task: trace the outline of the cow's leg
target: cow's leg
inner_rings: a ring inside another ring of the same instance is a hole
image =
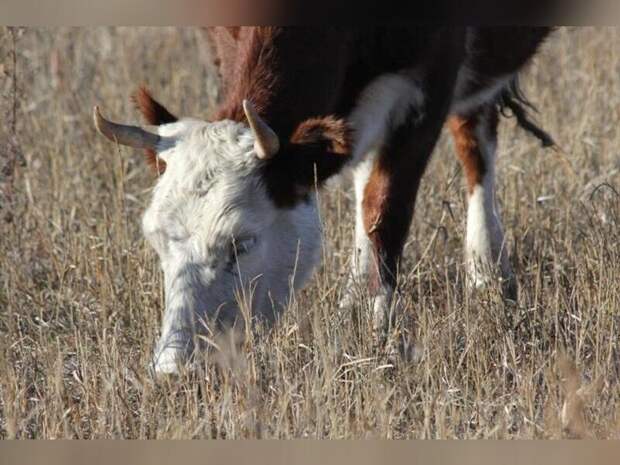
[[[355,199],[355,245],[351,262],[351,273],[344,291],[344,295],[340,302],[341,308],[346,308],[354,304],[359,296],[358,290],[366,289],[371,260],[373,258],[372,245],[364,227],[363,201],[364,195],[364,190],[368,182],[377,153],[374,149],[365,155],[363,160],[355,169],[353,173],[353,179]]]
[[[383,76],[378,78],[364,90],[351,117],[356,134],[353,158],[359,162],[355,172],[357,212],[356,225],[356,251],[353,263],[354,273],[361,288],[371,294],[375,329],[381,335],[393,320],[388,318],[397,282],[397,268],[412,217],[419,184],[451,105],[457,76],[464,54],[464,28],[439,29],[409,72]]]
[[[369,291],[372,301],[374,329],[381,339],[394,319],[387,318],[395,308],[392,301],[397,282],[397,268],[412,218],[419,184],[445,119],[447,106],[438,105],[435,111],[420,121],[413,118],[390,133],[382,145],[355,170],[355,182],[357,205],[356,232],[356,254],[354,266],[357,282]]]
[[[497,211],[495,195],[495,162],[497,142],[498,111],[493,105],[489,105],[466,116],[461,115],[453,116],[449,119],[449,124],[455,143],[456,153],[464,169],[468,191],[468,204],[465,252],[469,285],[475,288],[485,287],[496,275],[502,278],[505,291],[509,297],[514,297],[515,289],[514,276],[508,258],[501,221]]]

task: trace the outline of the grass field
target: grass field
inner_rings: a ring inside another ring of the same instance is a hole
[[[240,350],[214,356],[201,368],[172,381],[154,382],[146,371],[159,330],[163,301],[162,278],[156,256],[142,237],[139,223],[154,181],[139,152],[115,147],[95,133],[90,117],[93,104],[100,104],[107,115],[121,121],[139,121],[128,97],[140,83],[147,82],[157,97],[177,113],[201,117],[215,101],[217,87],[200,30],[188,29],[0,29],[0,422],[0,438],[545,438],[577,437],[620,438],[620,29],[560,29],[523,75],[524,90],[540,111],[537,120],[554,136],[562,150],[543,150],[508,118],[501,127],[498,191],[512,262],[520,284],[517,302],[503,302],[498,288],[472,294],[464,287],[462,241],[465,222],[466,190],[449,138],[443,136],[422,185],[415,218],[402,266],[401,287],[407,317],[402,328],[417,349],[417,359],[391,362],[373,349],[371,322],[363,304],[352,315],[335,312],[344,285],[353,235],[352,192],[346,179],[321,193],[325,240],[324,263],[307,289],[299,294],[274,330],[251,333]]]

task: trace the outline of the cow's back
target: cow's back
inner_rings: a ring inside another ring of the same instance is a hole
[[[473,27],[468,29],[466,39],[465,56],[455,91],[455,100],[465,100],[494,86],[513,79],[516,74],[531,59],[550,32],[551,28],[541,27]]]
[[[350,42],[345,60],[346,76],[342,82],[337,107],[325,108],[326,112],[335,112],[343,116],[350,112],[363,90],[375,79],[382,75],[395,73],[414,76],[416,72],[427,67],[435,67],[433,75],[442,76],[441,67],[449,69],[455,66],[460,70],[454,93],[455,102],[468,100],[477,102],[481,94],[491,95],[518,72],[534,54],[550,32],[550,28],[538,27],[474,27],[466,28],[444,27],[361,27],[348,30],[341,36]],[[229,83],[234,82],[244,64],[242,59],[244,44],[248,44],[256,32],[253,27],[211,27],[207,33],[213,49],[215,63],[220,72],[223,95],[227,93]],[[307,53],[327,59],[323,43],[317,40],[323,49],[308,49]],[[295,33],[288,36],[293,37],[297,34],[322,35],[313,33],[313,28],[296,28]],[[311,40],[306,37],[303,42],[311,44]]]

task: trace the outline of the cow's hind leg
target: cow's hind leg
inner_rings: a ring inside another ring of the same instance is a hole
[[[465,250],[468,284],[474,288],[486,287],[495,277],[501,277],[504,291],[507,297],[514,298],[515,290],[514,276],[508,258],[501,220],[497,210],[495,194],[495,162],[497,142],[498,111],[494,105],[488,105],[467,115],[452,116],[449,120],[449,126],[453,136],[457,155],[463,167],[468,189],[468,205]]]

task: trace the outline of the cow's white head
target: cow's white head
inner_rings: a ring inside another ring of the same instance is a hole
[[[248,303],[254,317],[273,319],[292,292],[307,281],[319,260],[320,226],[312,187],[337,171],[347,158],[346,130],[342,122],[329,118],[308,120],[283,144],[257,113],[251,103],[244,101],[245,122],[226,120],[210,122],[186,118],[178,119],[141,89],[136,100],[148,122],[156,126],[153,131],[113,123],[103,118],[95,107],[95,123],[100,133],[119,144],[145,149],[151,162],[161,169],[151,202],[143,217],[143,233],[159,255],[165,283],[165,310],[160,339],[154,353],[154,368],[157,373],[175,372],[196,347],[196,335],[223,325],[232,325],[241,321],[239,301]]]

